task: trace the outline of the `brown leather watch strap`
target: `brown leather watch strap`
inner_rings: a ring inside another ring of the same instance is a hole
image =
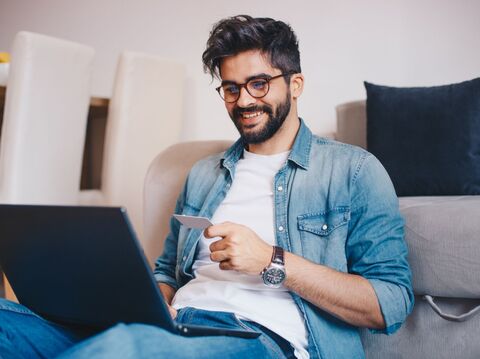
[[[284,265],[284,252],[283,248],[278,246],[274,246],[273,249],[272,259],[272,263],[276,263],[279,264]]]

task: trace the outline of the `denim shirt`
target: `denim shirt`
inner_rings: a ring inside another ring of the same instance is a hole
[[[375,290],[386,325],[385,329],[373,332],[391,334],[398,329],[412,309],[414,300],[403,227],[404,221],[400,214],[394,188],[384,168],[374,156],[363,149],[312,135],[305,123],[301,120],[300,127],[288,159],[274,178],[275,232],[277,244],[286,250],[313,262],[330,267],[336,270],[360,275],[368,280]],[[196,163],[190,171],[183,190],[177,201],[175,213],[211,217],[228,192],[235,174],[235,167],[243,152],[244,143],[239,139],[226,152],[211,156]],[[308,351],[311,358],[365,358],[358,328],[342,321],[291,292],[292,297],[303,315],[308,335]],[[202,230],[185,228],[172,218],[163,253],[157,260],[154,273],[156,280],[178,289],[194,277],[192,265]]]

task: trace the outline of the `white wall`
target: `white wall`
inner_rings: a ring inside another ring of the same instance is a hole
[[[28,30],[47,34],[91,45],[97,50],[92,95],[110,96],[117,56],[124,49],[152,53],[184,63],[188,72],[183,139],[205,139],[236,138],[236,131],[228,117],[209,77],[202,70],[201,56],[212,24],[224,17],[241,13],[278,18],[290,23],[299,37],[303,71],[306,78],[306,88],[299,105],[300,113],[316,133],[335,131],[335,106],[340,103],[365,97],[363,80],[382,84],[402,86],[436,85],[465,80],[480,76],[480,0],[345,0],[341,1],[327,0],[310,1],[250,0],[235,1],[213,0],[170,0],[0,0],[0,51],[8,50],[15,33],[20,30]]]

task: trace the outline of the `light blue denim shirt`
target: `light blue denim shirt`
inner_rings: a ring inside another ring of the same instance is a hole
[[[386,325],[385,329],[377,332],[391,334],[398,329],[412,309],[414,300],[403,227],[404,222],[399,212],[398,201],[392,184],[384,168],[373,155],[359,148],[312,135],[302,120],[293,146],[285,165],[274,178],[275,232],[277,244],[286,250],[314,262],[340,271],[361,275],[371,283],[376,293]],[[175,213],[211,217],[228,192],[235,174],[235,167],[243,152],[244,144],[239,140],[225,152],[206,158],[196,163],[189,174],[183,190],[177,201]],[[364,353],[357,328],[331,315],[295,294],[290,293],[304,316],[308,335],[308,350],[311,358],[364,358]],[[157,281],[165,283],[177,289],[193,278],[192,266],[201,230],[187,229],[172,218],[170,225],[172,230],[166,239],[163,253],[157,260],[154,274]]]

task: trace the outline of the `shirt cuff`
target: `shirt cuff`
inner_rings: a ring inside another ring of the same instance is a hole
[[[367,278],[373,287],[377,296],[378,300],[385,323],[385,329],[370,329],[371,332],[376,333],[381,333],[389,335],[397,331],[413,308],[413,297],[411,301],[405,288],[399,285],[392,283],[376,279],[369,279]]]
[[[178,289],[176,280],[169,276],[159,273],[154,273],[154,277],[157,283],[162,283],[166,284],[170,286],[176,290]]]

